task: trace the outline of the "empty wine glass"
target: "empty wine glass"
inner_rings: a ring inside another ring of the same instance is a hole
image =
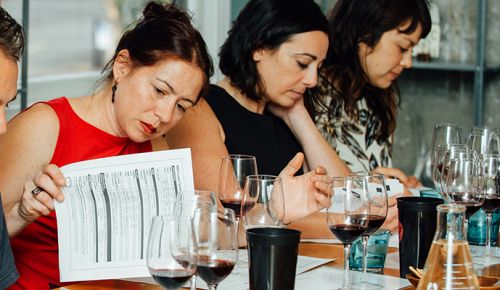
[[[245,185],[241,213],[244,228],[246,229],[258,227],[282,227],[285,213],[284,198],[282,181],[280,177],[271,175],[252,175],[247,176]]]
[[[148,269],[155,281],[165,289],[174,290],[179,289],[195,274],[197,265],[197,249],[192,232],[190,217],[178,217],[171,215],[169,216],[155,216],[152,221],[148,242],[147,255],[147,263]]]
[[[331,231],[344,245],[344,274],[343,287],[337,288],[342,290],[353,289],[359,289],[350,283],[349,272],[349,262],[350,248],[353,242],[367,230],[369,211],[368,197],[363,189],[363,180],[354,176],[348,176],[346,177],[336,177],[332,178],[333,193],[331,196],[331,204],[327,209],[327,215],[326,222]]]
[[[219,198],[223,206],[227,208],[233,209],[238,220],[240,217],[241,203],[243,196],[243,190],[247,176],[257,174],[257,166],[256,159],[254,156],[238,154],[231,154],[223,157],[220,169],[219,180]]]
[[[468,136],[467,141],[467,147],[472,150],[476,151],[479,154],[490,154],[497,150],[498,138],[492,131],[485,130],[480,132],[473,132]]]
[[[237,223],[234,211],[231,209],[224,208],[217,211],[209,210],[206,206],[195,210],[193,218],[193,231],[195,235],[195,240],[198,246],[197,267],[197,275],[206,282],[210,290],[217,290],[217,285],[229,275],[237,262],[238,254]]]
[[[456,154],[459,154],[459,152],[464,152],[467,148],[465,144],[458,144],[452,143],[450,144],[444,144],[438,145],[435,151],[434,150],[434,155],[432,160],[433,168],[432,173],[432,177],[434,184],[434,188],[443,194],[441,187],[441,177],[443,173],[444,169],[444,160],[447,154],[451,154],[452,157]]]

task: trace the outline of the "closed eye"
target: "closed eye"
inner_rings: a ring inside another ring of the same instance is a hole
[[[303,63],[299,61],[297,61],[297,65],[300,67],[298,68],[305,69],[308,67],[308,64]]]

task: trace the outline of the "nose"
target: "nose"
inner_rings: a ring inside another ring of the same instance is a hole
[[[400,64],[403,68],[407,69],[412,67],[412,49],[409,49],[404,53],[402,58]]]
[[[173,117],[176,104],[176,102],[175,98],[166,98],[166,99],[158,103],[156,107],[155,114],[159,119],[161,123],[167,123],[171,121]]]
[[[318,70],[316,67],[312,66],[311,67],[311,68],[306,71],[306,74],[304,78],[304,82],[305,86],[309,88],[314,87],[317,85],[318,74]]]

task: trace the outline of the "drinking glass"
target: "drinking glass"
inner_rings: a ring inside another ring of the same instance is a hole
[[[479,154],[487,154],[494,153],[492,152],[498,149],[496,147],[498,143],[498,137],[491,131],[483,131],[479,133],[477,132],[473,132],[468,136],[467,141],[467,147],[472,150],[476,151]]]
[[[482,190],[484,180],[482,164],[480,160],[475,158],[458,158],[451,160],[445,188],[450,199],[451,203],[461,204],[466,206],[466,218],[465,223],[467,232],[468,221],[471,216],[480,209],[484,201],[484,197]]]
[[[197,249],[192,232],[190,217],[178,217],[170,215],[168,216],[155,216],[152,221],[148,242],[147,255],[147,263],[148,269],[155,281],[165,289],[174,290],[179,289],[195,274],[197,266]]]
[[[382,174],[372,173],[367,173],[364,175],[357,175],[358,178],[362,179],[362,189],[367,197],[369,213],[367,219],[367,229],[361,236],[363,249],[362,278],[360,283],[355,284],[357,289],[382,289],[383,285],[368,282],[366,278],[367,266],[367,252],[369,236],[378,230],[382,225],[386,219],[388,208],[388,199],[384,177]]]
[[[237,223],[234,211],[231,209],[224,208],[217,211],[209,210],[206,206],[195,210],[192,222],[196,242],[198,246],[197,267],[197,275],[206,282],[210,290],[217,290],[217,285],[229,275],[237,262],[238,254]]]
[[[345,177],[336,177],[332,178],[333,193],[331,196],[331,204],[327,209],[326,221],[328,226],[332,232],[344,245],[344,276],[343,285],[340,289],[344,290],[351,289],[359,289],[355,285],[351,284],[349,276],[349,262],[350,248],[353,242],[367,230],[369,210],[368,198],[364,189],[364,180],[352,175]]]
[[[281,177],[270,175],[251,175],[246,178],[241,213],[243,224],[245,230],[257,227],[282,227],[285,211],[283,187]]]
[[[499,208],[500,208],[500,155],[485,154],[480,158],[482,162],[484,173],[483,193],[485,194],[482,208],[486,214],[486,245],[485,249],[484,256],[490,259],[490,264],[492,261],[490,255],[491,248],[491,244],[492,218],[493,212]]]
[[[447,154],[452,154],[450,155],[454,157],[467,149],[466,145],[462,144],[450,143],[452,144],[444,144],[438,145],[436,149],[432,158],[432,162],[433,166],[432,171],[432,177],[435,189],[438,190],[442,195],[441,184],[441,177],[443,173],[444,169],[444,160]]]
[[[231,154],[223,157],[220,169],[219,180],[219,198],[222,204],[226,208],[234,209],[238,221],[240,217],[241,203],[243,196],[243,190],[247,176],[257,174],[257,166],[256,159],[254,156],[238,154]]]

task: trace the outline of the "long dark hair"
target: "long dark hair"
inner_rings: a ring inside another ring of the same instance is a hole
[[[20,24],[16,22],[16,20],[11,17],[4,8],[0,7],[0,50],[2,50],[8,58],[17,61],[19,60],[23,52],[25,43],[24,37],[24,33],[23,29]]]
[[[134,65],[139,66],[150,66],[155,64],[160,61],[165,57],[171,57],[180,59],[195,64],[201,69],[204,74],[205,82],[202,90],[197,100],[201,97],[205,96],[208,90],[209,79],[213,72],[213,66],[205,43],[200,33],[192,26],[190,17],[186,12],[182,11],[173,4],[161,4],[155,1],[148,3],[143,12],[142,18],[138,20],[134,28],[125,32],[121,38],[115,51],[113,58],[109,61],[104,70],[107,71],[106,81],[111,82],[113,78],[112,66],[119,52],[125,49],[127,49]]]
[[[253,56],[254,52],[259,49],[277,49],[282,44],[286,42],[295,34],[312,31],[322,31],[329,35],[328,21],[316,3],[311,0],[250,0],[242,10],[234,22],[226,40],[222,46],[219,55],[220,59],[219,66],[223,74],[229,77],[232,84],[241,90],[249,99],[259,101],[266,93],[259,76]],[[305,97],[306,102],[311,100]]]
[[[384,33],[397,28],[410,19],[410,24],[402,33],[410,34],[416,30],[420,23],[422,30],[421,38],[425,38],[431,29],[431,20],[426,0],[339,0],[328,15],[331,32],[331,40],[329,54],[325,63],[324,69],[321,74],[324,81],[329,82],[330,92],[325,92],[344,104],[344,109],[351,118],[358,118],[355,96],[365,97],[368,108],[376,115],[380,122],[375,138],[379,141],[387,140],[394,132],[396,127],[396,112],[399,101],[399,88],[395,82],[388,89],[381,89],[371,85],[361,65],[359,57],[359,43],[361,42],[372,48],[377,44]],[[330,106],[329,110],[333,110],[333,106]]]

